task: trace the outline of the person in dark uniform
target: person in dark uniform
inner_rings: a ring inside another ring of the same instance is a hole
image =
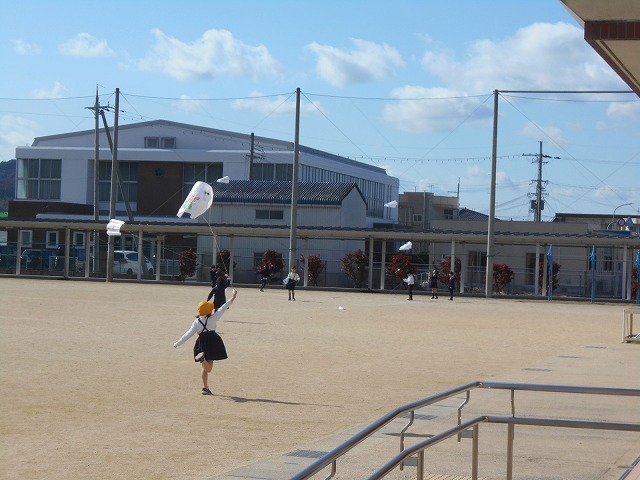
[[[227,275],[218,274],[215,285],[212,289],[207,298],[207,301],[210,301],[213,296],[213,302],[216,306],[216,310],[226,302],[226,288],[228,288],[231,283]]]
[[[260,286],[260,292],[264,291],[264,287],[267,285],[271,272],[271,270],[269,264],[265,264],[262,269],[261,269],[256,273],[260,275],[261,275]]]
[[[449,300],[453,300],[453,297],[456,284],[456,280],[455,277],[454,272],[449,272],[448,287],[450,293],[450,297]]]
[[[222,305],[214,313],[214,303],[202,301],[198,305],[198,313],[190,328],[183,335],[173,346],[176,348],[181,345],[192,336],[197,333],[198,337],[193,348],[194,361],[202,363],[202,380],[203,384],[202,395],[214,395],[208,386],[208,378],[209,374],[212,370],[213,362],[217,360],[223,360],[228,358],[225,346],[220,336],[215,330],[217,321],[231,305],[237,296],[237,292],[234,288],[232,298]]]
[[[431,289],[432,293],[432,299],[438,299],[438,273],[436,269],[434,269],[429,278],[429,285]]]

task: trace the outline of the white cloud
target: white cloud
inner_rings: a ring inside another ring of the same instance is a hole
[[[25,42],[21,40],[14,40],[14,51],[19,54],[27,56],[40,54],[42,51],[40,47],[36,44],[32,44]]]
[[[209,79],[223,76],[244,77],[256,80],[267,76],[271,77],[278,76],[281,71],[281,66],[270,54],[267,48],[263,45],[253,46],[245,44],[233,37],[231,32],[223,30],[208,30],[198,39],[190,44],[169,36],[158,29],[154,29],[155,44],[151,52],[144,58],[135,62],[136,67],[144,71],[162,72],[172,77],[182,80],[196,78]]]
[[[536,23],[518,30],[513,36],[500,41],[478,40],[470,44],[464,61],[458,61],[444,53],[429,51],[424,54],[422,61],[423,67],[428,71],[444,80],[449,86],[471,94],[485,94],[497,89],[526,90],[595,90],[615,88],[627,89],[619,78],[583,39],[582,29],[566,23],[560,22],[555,24],[545,23]]]
[[[205,104],[206,96],[200,99],[196,99],[191,97],[187,95],[180,95],[180,101],[174,103],[173,106],[178,110],[184,112],[190,113],[199,111],[203,109]]]
[[[5,161],[15,158],[15,148],[21,146],[26,146],[31,145],[36,135],[35,134],[37,127],[36,123],[27,119],[13,115],[4,115],[0,117],[0,161]]]
[[[538,126],[530,122],[529,121],[522,130],[522,134],[527,137],[538,140],[545,139],[553,143],[554,145],[564,147],[568,145],[568,143],[565,138],[564,139],[561,128],[549,126]]]
[[[610,104],[607,110],[607,116],[618,119],[627,119],[640,120],[640,102],[634,101],[635,102],[623,103],[614,103]]]
[[[100,57],[115,56],[115,52],[109,48],[106,41],[99,41],[88,33],[79,33],[75,37],[60,45],[59,48],[60,53],[64,55],[79,57]]]
[[[428,88],[416,86],[405,86],[392,90],[391,96],[398,99],[398,102],[387,104],[383,109],[382,114],[385,121],[402,131],[417,133],[447,131],[452,129],[465,122],[487,121],[492,118],[492,106],[483,105],[478,98],[463,97],[460,92],[444,88]]]
[[[404,67],[404,61],[396,49],[385,43],[379,44],[359,39],[351,39],[354,48],[348,51],[314,42],[305,47],[317,55],[316,70],[321,79],[334,86],[341,87],[352,84],[365,83],[377,79],[396,76],[394,67]]]
[[[295,113],[296,107],[295,97],[287,97],[282,95],[274,96],[265,96],[258,92],[253,92],[249,98],[235,100],[233,104],[233,108],[239,110],[245,109],[259,112],[263,114],[288,114]],[[319,101],[315,101],[310,104],[309,102],[302,102],[300,107],[301,113],[316,114],[324,111]]]
[[[60,83],[56,81],[51,89],[47,90],[41,89],[33,91],[33,97],[39,99],[47,99],[62,98],[69,95],[70,92]]]

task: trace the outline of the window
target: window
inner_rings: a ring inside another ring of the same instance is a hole
[[[61,159],[18,159],[17,170],[17,199],[58,200],[61,198]]]
[[[423,217],[422,214],[413,214],[412,217],[412,222],[415,223],[422,223],[423,219],[422,221]]]
[[[73,246],[77,246],[84,247],[85,245],[85,233],[83,232],[73,232],[72,237],[72,242]]]
[[[251,180],[271,181],[292,181],[293,173],[293,164],[254,163],[251,168],[250,177]]]
[[[137,162],[124,162],[118,162],[121,179],[129,202],[137,202],[138,183],[137,180]],[[99,161],[99,202],[110,202],[111,180],[111,161]],[[117,202],[123,202],[124,200],[119,186],[117,186]]]
[[[218,179],[223,177],[223,163],[183,163],[183,188],[182,197],[186,198],[194,184],[198,181],[202,181],[211,185],[215,183]]]
[[[154,149],[176,149],[176,137],[145,137],[144,142],[145,148]]]
[[[283,220],[283,210],[273,210],[257,209],[255,217],[256,220]]]
[[[272,181],[274,177],[274,164],[253,164],[251,168],[250,177],[251,180]]]
[[[32,245],[32,237],[33,235],[32,230],[22,230],[20,231],[20,235],[21,243],[22,247],[31,247]]]
[[[165,149],[175,149],[176,147],[176,138],[174,137],[162,137],[161,142],[162,148]]]
[[[275,176],[274,180],[279,181],[292,181],[293,173],[293,164],[275,164]]]
[[[46,248],[56,248],[58,247],[59,235],[58,231],[47,231],[46,234]]]
[[[145,148],[154,149],[158,149],[160,145],[160,141],[158,137],[145,137],[144,140],[145,144]]]
[[[444,209],[444,215],[445,219],[450,220],[452,220],[454,217],[454,210],[452,209]]]

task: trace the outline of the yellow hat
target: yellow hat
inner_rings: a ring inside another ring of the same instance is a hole
[[[204,316],[208,315],[212,313],[214,309],[214,303],[206,301],[201,301],[198,305],[198,315],[203,316]]]

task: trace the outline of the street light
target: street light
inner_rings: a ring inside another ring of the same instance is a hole
[[[615,221],[615,213],[619,207],[628,206],[633,204],[631,203],[626,203],[621,205],[620,205],[615,208],[612,215],[612,221],[610,225],[612,230],[613,230],[613,225]]]

